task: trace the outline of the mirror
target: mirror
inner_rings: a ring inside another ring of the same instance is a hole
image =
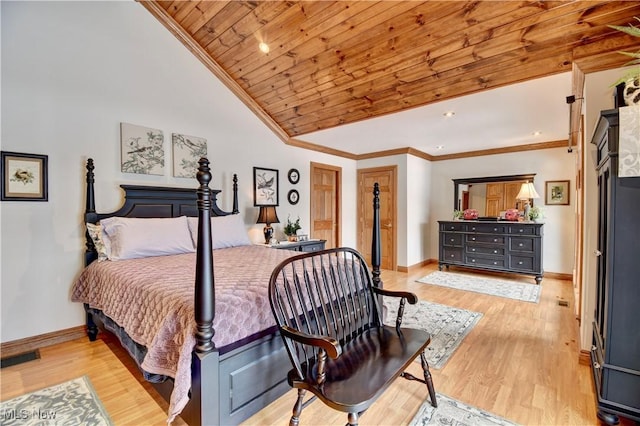
[[[478,210],[479,215],[483,217],[500,217],[505,210],[512,208],[523,210],[523,201],[516,198],[522,184],[528,181],[533,183],[535,174],[525,174],[521,175],[517,175],[453,179],[454,185],[454,210],[462,210],[469,208]],[[529,202],[533,207],[533,199]]]

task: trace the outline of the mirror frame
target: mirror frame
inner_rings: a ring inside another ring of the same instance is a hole
[[[530,173],[532,174],[510,175],[501,176],[485,177],[466,178],[456,179],[452,179],[454,186],[454,210],[459,210],[458,200],[459,196],[459,184],[471,184],[484,183],[503,182],[525,180],[531,181],[533,184],[536,173]]]

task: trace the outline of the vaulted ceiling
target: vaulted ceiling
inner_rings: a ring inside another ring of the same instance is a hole
[[[638,50],[638,41],[606,25],[629,25],[640,12],[640,1],[250,1],[181,1],[140,1],[144,6],[169,29],[219,78],[285,142],[305,144],[303,135],[491,89],[578,69],[585,73],[620,67],[627,61],[619,50]],[[259,43],[267,43],[269,53],[260,52]]]

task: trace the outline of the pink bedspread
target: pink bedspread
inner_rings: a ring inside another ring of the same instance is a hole
[[[92,307],[101,310],[124,329],[134,341],[147,347],[148,351],[141,367],[148,372],[173,377],[175,381],[169,409],[169,423],[180,413],[188,401],[191,377],[191,354],[195,345],[194,294],[195,268],[196,258],[194,253],[118,261],[93,262],[82,272],[72,290],[72,301],[86,303]],[[298,253],[261,246],[243,246],[233,248],[214,250],[215,307],[214,342],[217,347],[221,347],[275,325],[268,301],[268,283],[271,272],[282,260]]]

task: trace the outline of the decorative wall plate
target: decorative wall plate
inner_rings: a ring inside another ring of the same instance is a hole
[[[299,194],[297,190],[293,189],[289,191],[287,197],[290,204],[294,205],[298,203],[299,199]]]
[[[289,170],[288,175],[288,179],[291,184],[296,184],[299,182],[300,176],[299,171],[296,169],[293,168]]]

